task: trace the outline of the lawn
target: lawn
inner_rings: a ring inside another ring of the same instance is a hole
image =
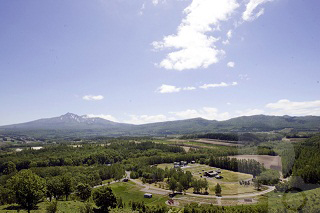
[[[168,197],[163,195],[153,194],[152,198],[144,198],[144,196],[145,192],[140,191],[141,187],[130,181],[128,182],[120,182],[113,184],[110,185],[114,194],[117,196],[122,198],[122,199],[125,203],[129,203],[129,201],[143,201],[147,204],[157,205],[158,204],[164,204]]]

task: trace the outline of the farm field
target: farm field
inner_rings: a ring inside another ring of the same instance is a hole
[[[227,156],[231,158],[242,159],[253,159],[259,162],[264,165],[267,169],[272,169],[277,170],[281,172],[282,171],[282,167],[281,158],[280,156],[276,156],[262,155],[237,155],[233,156]]]
[[[238,144],[235,142],[221,140],[209,139],[191,139],[187,140],[183,139],[172,139],[167,141],[168,144],[174,144],[180,146],[189,146],[195,148],[217,148],[217,146],[229,146],[236,147],[243,146],[242,144]]]
[[[227,146],[243,146],[243,144],[237,144],[237,141],[227,141],[223,140],[209,139],[198,139],[196,140],[190,140],[193,142],[208,144],[214,145]]]

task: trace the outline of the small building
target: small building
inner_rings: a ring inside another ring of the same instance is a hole
[[[144,198],[152,198],[152,194],[148,193],[145,193],[144,196]]]
[[[214,177],[218,174],[215,172],[211,171],[209,172],[204,172],[204,176],[209,177]]]

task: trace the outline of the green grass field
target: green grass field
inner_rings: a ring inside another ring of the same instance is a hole
[[[130,182],[121,182],[113,184],[110,185],[111,188],[116,196],[121,197],[125,203],[129,203],[129,201],[143,201],[147,204],[157,205],[158,204],[164,204],[166,200],[168,200],[167,196],[153,194],[152,198],[144,198],[144,192],[140,191],[141,187],[132,182],[128,181]]]

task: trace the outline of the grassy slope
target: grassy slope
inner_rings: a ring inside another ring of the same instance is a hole
[[[285,212],[292,213],[297,212],[297,208],[300,206],[302,207],[301,212],[313,213],[317,213],[320,212],[320,188],[315,189],[297,193],[289,193],[285,195],[283,194],[285,193],[275,193],[273,192],[261,197],[260,201],[263,202],[267,203],[270,210],[270,212]]]

